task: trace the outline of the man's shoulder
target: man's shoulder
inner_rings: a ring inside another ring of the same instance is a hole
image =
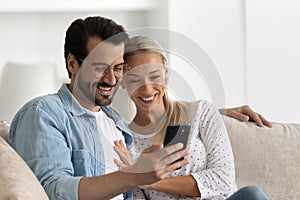
[[[37,97],[29,101],[22,106],[15,116],[25,115],[31,113],[35,113],[41,111],[45,113],[51,114],[55,114],[56,115],[60,112],[64,112],[64,106],[62,101],[57,93],[53,94],[49,94]]]
[[[29,107],[38,107],[43,108],[54,109],[56,107],[61,107],[62,105],[62,103],[57,93],[53,94],[49,94],[37,97],[27,102],[22,108],[23,109],[25,109]]]

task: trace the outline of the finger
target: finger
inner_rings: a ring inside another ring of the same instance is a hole
[[[134,161],[133,160],[129,151],[126,149],[121,148],[121,149],[117,147],[114,147],[115,150],[119,156],[121,160],[124,164],[129,165],[133,164]]]
[[[240,121],[244,122],[249,121],[249,116],[245,115],[246,114],[239,113],[235,111],[229,111],[225,114],[229,117],[234,118]]]
[[[160,161],[162,159],[169,156],[174,153],[182,149],[183,148],[183,144],[181,143],[176,143],[178,144],[174,144],[164,148],[161,147],[164,145],[160,145],[161,149],[162,148],[161,150],[153,151],[152,153],[155,158],[156,156],[156,160]],[[165,165],[167,163],[160,163],[161,165]]]
[[[158,177],[159,179],[163,179],[169,177],[174,171],[183,166],[188,164],[190,162],[186,159],[180,161],[178,161],[171,164],[164,168],[164,170],[161,170],[161,174],[157,174],[159,175]]]
[[[161,149],[164,147],[161,145],[153,145],[149,147],[144,149],[143,152],[144,153],[148,153],[153,152],[157,150]]]
[[[141,189],[147,189],[147,185],[139,185],[138,187]]]
[[[160,166],[170,165],[177,160],[188,155],[189,151],[188,147],[187,149],[182,150],[175,153],[169,154],[160,160],[159,163],[162,165]]]
[[[120,168],[124,168],[128,166],[127,165],[120,161],[116,159],[114,159],[114,163]]]
[[[114,143],[114,145],[120,148],[122,147],[121,143],[119,142],[121,141],[115,140]]]
[[[121,152],[122,153],[121,149],[117,146],[113,146],[114,151],[120,156]]]
[[[252,110],[249,106],[245,106],[244,108],[243,106],[243,113],[249,116],[250,120],[256,122],[256,123],[259,127],[263,127],[263,124],[258,114]]]
[[[263,127],[263,123],[260,118],[258,114],[256,113],[255,113],[251,116],[252,120],[252,121],[256,122],[256,123],[259,127]]]
[[[120,140],[119,143],[122,147],[126,148],[126,146],[123,141],[124,140]]]
[[[119,144],[117,140],[114,140],[114,145],[117,146]]]
[[[118,154],[121,159],[123,159],[125,156],[125,152],[120,148],[116,146],[113,147],[113,148],[117,154]]]
[[[244,106],[243,109],[244,113],[248,115],[250,117],[251,121],[257,122],[256,123],[257,125],[261,127],[263,127],[265,125],[271,128],[272,126],[272,124],[268,121],[261,115],[260,114],[255,112],[248,106]]]
[[[160,152],[164,153],[162,154],[168,155],[173,153],[177,151],[182,149],[184,146],[182,143],[176,143],[178,144],[174,144],[167,147],[165,147],[161,150],[164,150]]]
[[[270,128],[272,128],[272,124],[261,115],[259,113],[259,116],[261,120],[264,125]]]

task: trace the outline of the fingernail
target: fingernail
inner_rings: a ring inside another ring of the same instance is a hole
[[[177,146],[179,148],[183,148],[185,146],[181,143],[178,143]]]

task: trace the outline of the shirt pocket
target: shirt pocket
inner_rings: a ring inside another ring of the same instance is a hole
[[[93,168],[91,165],[92,156],[91,155],[88,151],[84,150],[73,150],[72,153],[72,160],[74,171],[74,176],[84,176],[89,177],[93,175]]]

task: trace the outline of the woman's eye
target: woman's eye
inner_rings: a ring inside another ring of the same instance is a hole
[[[132,84],[139,83],[141,81],[139,80],[129,80],[128,83]]]
[[[159,75],[153,75],[155,76],[151,76],[150,79],[150,80],[154,81],[159,79],[161,76]]]

